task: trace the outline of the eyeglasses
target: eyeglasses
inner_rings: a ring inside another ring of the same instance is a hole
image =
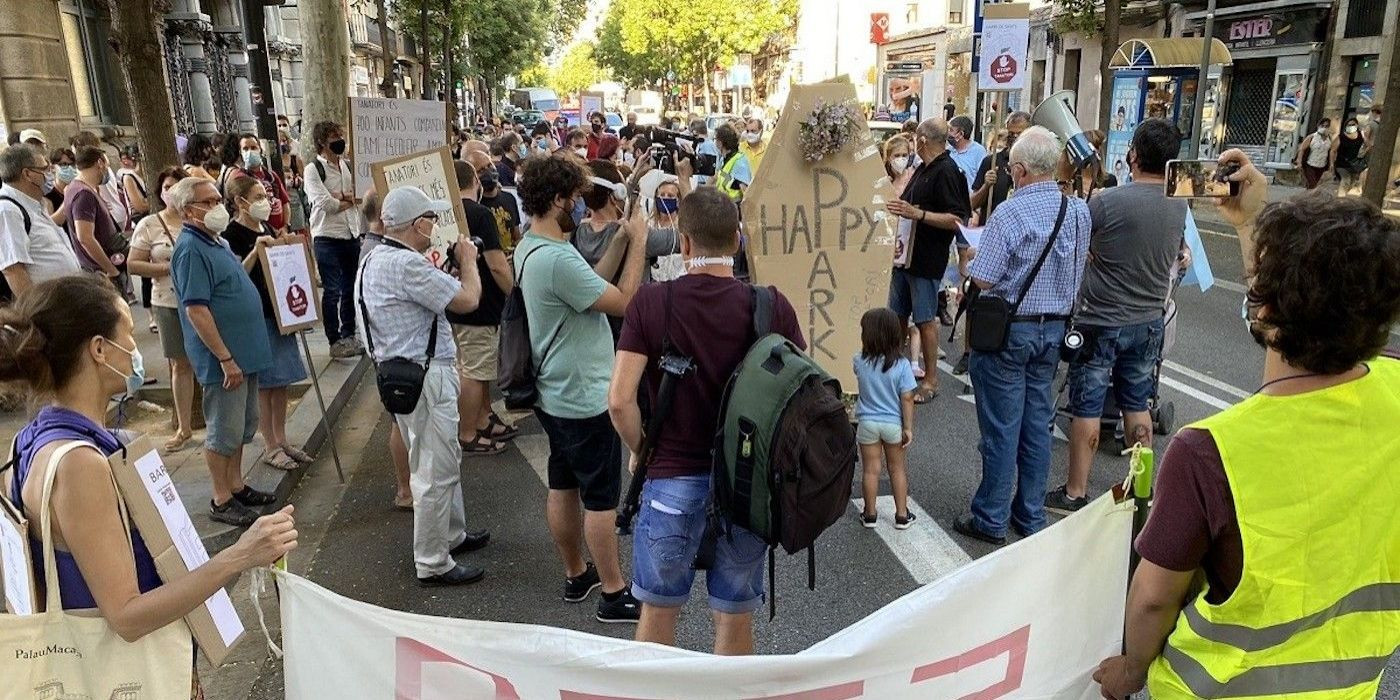
[[[426,213],[417,218],[422,219],[426,219],[435,222],[439,219],[439,215],[435,213]]]

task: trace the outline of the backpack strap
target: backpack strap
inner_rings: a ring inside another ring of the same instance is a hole
[[[313,163],[323,185],[325,183],[326,175],[325,167],[319,156],[313,160]]]
[[[755,341],[771,333],[774,301],[772,288],[766,286],[754,285],[751,287],[753,299],[753,327],[755,335]]]
[[[26,236],[30,234],[32,230],[32,221],[29,213],[19,201],[7,195],[0,195],[0,201],[4,201],[9,202],[14,205],[21,215]]]

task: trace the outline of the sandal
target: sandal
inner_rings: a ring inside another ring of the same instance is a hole
[[[488,419],[488,425],[484,432],[489,439],[497,441],[507,441],[515,437],[519,432],[519,428],[508,424],[493,412]]]
[[[478,431],[478,434],[470,441],[459,441],[464,455],[471,456],[475,456],[494,455],[502,452],[508,447],[505,443],[495,441]]]
[[[920,386],[916,390],[914,398],[915,404],[922,405],[929,402],[939,394],[937,387]]]
[[[414,502],[411,495],[400,496],[396,495],[393,500],[394,507],[399,510],[412,511],[414,507]]]
[[[192,435],[188,433],[177,433],[165,442],[164,447],[166,453],[175,453],[183,450],[191,439]]]
[[[280,448],[269,453],[265,453],[262,459],[262,462],[273,468],[285,471],[290,471],[302,466],[284,451]]]
[[[285,454],[297,462],[303,464],[309,464],[314,462],[314,458],[302,450],[298,448],[290,446],[283,446],[281,449]]]

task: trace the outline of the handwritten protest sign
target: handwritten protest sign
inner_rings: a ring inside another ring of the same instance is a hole
[[[416,186],[432,199],[449,201],[453,206],[452,210],[440,215],[427,256],[436,267],[441,265],[450,247],[467,234],[464,210],[449,149],[445,146],[397,158],[384,160],[371,166],[374,186],[382,201],[391,189],[403,186]]]
[[[355,191],[358,195],[368,188],[371,176],[371,166],[382,161],[448,145],[449,127],[445,102],[418,100],[364,97],[351,97],[350,102],[350,155],[354,168]]]
[[[860,349],[860,318],[868,309],[886,306],[896,235],[896,221],[885,211],[885,203],[896,196],[879,158],[879,148],[862,122],[854,143],[816,163],[805,162],[798,144],[799,122],[821,103],[855,102],[855,89],[849,82],[830,82],[793,87],[782,113],[800,117],[779,121],[771,146],[742,202],[753,282],[777,287],[792,302],[808,345],[808,353],[849,392],[856,391],[851,359]]]
[[[268,291],[271,296],[280,333],[285,335],[316,326],[321,320],[320,298],[315,292],[316,285],[309,246],[305,238],[298,236],[296,241],[275,243],[261,249],[259,256]]]

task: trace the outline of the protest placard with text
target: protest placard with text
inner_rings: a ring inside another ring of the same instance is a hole
[[[371,166],[382,161],[448,145],[450,129],[445,103],[437,101],[367,97],[350,97],[349,156],[352,162],[356,197],[361,196],[371,183]]]
[[[446,146],[382,161],[371,166],[374,187],[382,200],[395,187],[408,186],[418,187],[431,199],[449,201],[454,208],[441,214],[434,231],[432,244],[426,254],[434,266],[441,266],[451,246],[460,238],[468,235],[464,212],[450,150]]]
[[[304,236],[294,236],[259,249],[259,257],[268,292],[272,301],[279,332],[285,335],[316,326],[321,320],[320,297],[315,293],[317,280],[308,241]]]

